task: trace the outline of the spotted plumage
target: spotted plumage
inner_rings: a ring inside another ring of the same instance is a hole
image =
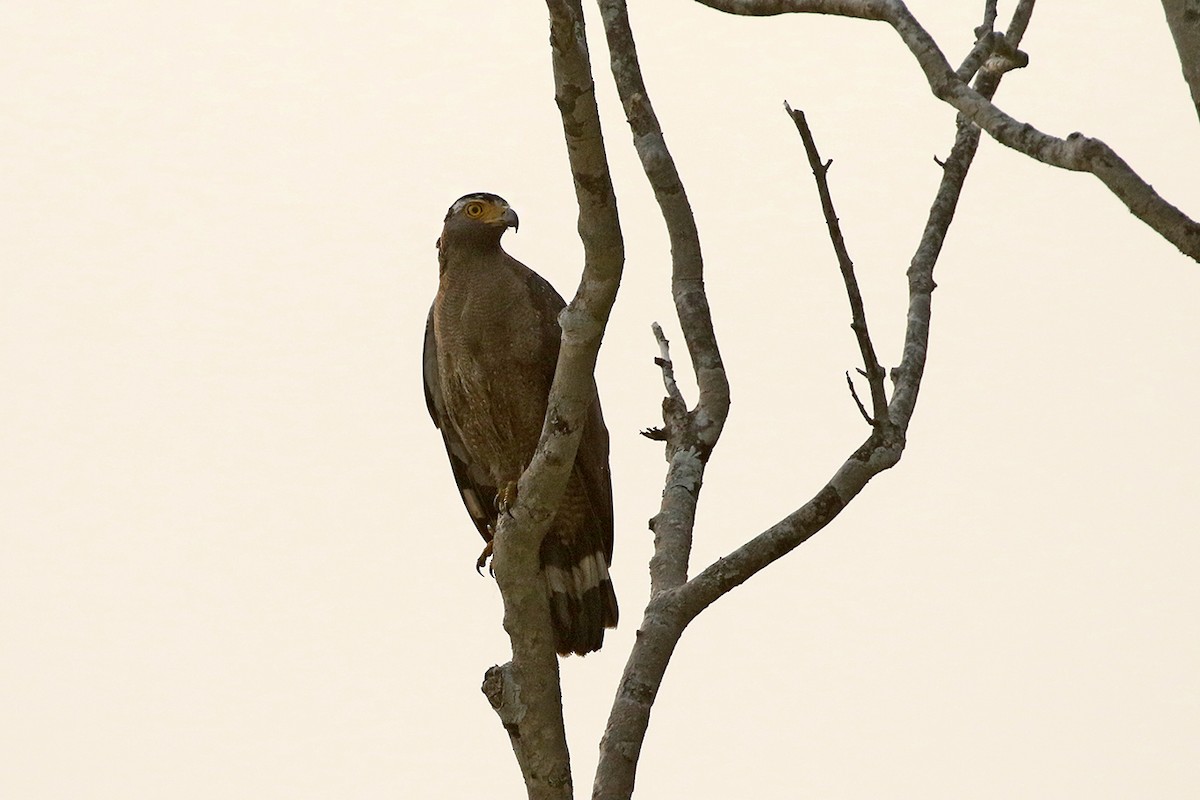
[[[543,278],[504,252],[499,242],[507,227],[517,228],[517,215],[501,197],[486,192],[462,196],[448,210],[438,243],[439,285],[426,325],[423,372],[427,404],[435,425],[440,429],[462,500],[486,545],[480,565],[489,553],[499,508],[507,503],[539,440],[561,338],[557,317],[565,302]],[[605,629],[617,624],[617,604],[608,571],[613,549],[613,520],[608,438],[597,395],[593,398],[564,496],[539,550],[558,652],[584,654],[601,648]]]

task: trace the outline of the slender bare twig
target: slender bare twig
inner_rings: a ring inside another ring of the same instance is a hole
[[[852,379],[846,370],[845,375],[849,390],[854,401],[860,413],[869,426],[874,427],[875,421],[866,409],[859,397]]]
[[[656,359],[656,363],[662,370],[664,385],[667,395],[667,401],[686,412],[686,403],[678,386],[675,378],[673,364],[670,354],[668,341],[661,326],[655,321],[652,325],[652,331],[659,346],[660,356]]]
[[[794,109],[785,101],[784,106],[800,134],[817,186],[821,204],[827,227],[843,278],[852,313],[851,327],[855,334],[864,366],[864,375],[868,381],[871,393],[873,416],[864,415],[872,426],[882,426],[888,423],[887,399],[884,384],[885,372],[879,363],[869,334],[864,305],[852,262],[847,249],[828,186],[827,175],[831,162],[822,162],[803,111]]]
[[[1137,217],[1191,258],[1200,262],[1200,225],[1163,198],[1103,141],[1074,132],[1064,139],[1044,133],[1008,115],[958,76],[934,41],[900,0],[696,0],[704,5],[727,13],[751,16],[769,16],[787,13],[816,13],[887,22],[894,29],[917,60],[935,96],[951,105],[1002,144],[1046,164],[1068,170],[1092,173]]]
[[[901,457],[924,370],[929,338],[932,292],[935,286],[932,275],[979,141],[979,129],[960,116],[954,148],[944,163],[942,179],[928,216],[922,238],[908,271],[909,301],[903,360],[892,373],[896,389],[888,406],[890,425],[876,427],[866,441],[848,458],[821,490],[797,510],[699,573],[676,592],[684,624],[717,599],[824,528],[876,474],[895,465]],[[1033,7],[1033,0],[1023,0],[1014,13],[1014,25],[1023,31]],[[980,73],[976,86],[990,95],[995,91],[1002,74]],[[1019,42],[1020,32],[1009,41]]]
[[[641,431],[641,435],[652,440],[667,442],[671,440],[671,430],[685,430],[687,425],[687,405],[677,384],[674,373],[674,365],[670,355],[669,344],[660,325],[654,321],[652,329],[659,347],[660,355],[653,360],[661,368],[666,394],[663,403],[664,426],[648,428]],[[651,520],[650,527],[655,529],[657,518]]]

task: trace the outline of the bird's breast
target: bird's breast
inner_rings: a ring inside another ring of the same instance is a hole
[[[452,281],[444,284],[435,303],[434,326],[438,349],[438,367],[447,413],[472,455],[491,472],[496,484],[515,479],[531,458],[539,436],[549,388],[546,372],[544,349],[537,340],[537,328],[524,311],[520,298],[511,292],[499,291],[496,285],[457,285]]]

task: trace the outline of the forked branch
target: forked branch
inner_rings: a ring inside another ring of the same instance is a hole
[[[750,16],[770,16],[788,13],[814,13],[887,22],[893,28],[916,59],[934,95],[951,105],[1000,143],[1044,163],[1067,170],[1089,172],[1099,179],[1132,213],[1191,258],[1200,262],[1200,225],[1163,198],[1103,141],[1074,132],[1064,139],[1043,133],[1027,123],[1015,119],[991,103],[990,98],[973,88],[950,65],[936,43],[900,0],[696,0],[702,4],[727,13]]]
[[[624,672],[602,740],[593,796],[599,798],[627,798],[632,790],[637,761],[655,695],[683,626],[673,608],[673,591],[686,581],[696,509],[707,461],[721,434],[729,408],[729,387],[717,342],[703,282],[703,260],[692,210],[644,84],[624,0],[599,0],[610,56],[610,66],[641,163],[659,205],[670,240],[672,259],[672,295],[699,389],[696,405],[689,410],[674,383],[673,369],[661,329],[656,329],[668,398],[664,401],[664,427],[655,435],[665,439],[668,467],[660,510],[650,523],[655,535],[651,564],[651,597]]]
[[[956,144],[944,167],[942,182],[908,273],[910,298],[904,360],[893,374],[897,388],[890,403],[883,401],[882,373],[866,334],[865,313],[859,341],[868,371],[875,363],[871,402],[881,404],[871,435],[812,499],[790,515],[687,581],[685,557],[690,553],[696,499],[708,453],[694,446],[704,442],[696,412],[689,413],[694,425],[680,432],[680,423],[667,414],[667,455],[670,464],[662,508],[655,520],[656,541],[651,598],[622,677],[602,742],[593,797],[614,800],[632,796],[637,764],[655,698],[675,646],[688,623],[707,606],[827,525],[873,476],[899,462],[923,371],[929,333],[932,272],[978,142],[977,129],[961,119]],[[661,205],[671,235],[675,277],[685,273],[692,282],[687,297],[703,299],[698,242],[683,190],[643,86],[623,0],[600,0],[615,77],[646,173]],[[685,334],[697,308],[695,299],[683,303],[677,290],[676,300]],[[682,399],[672,392],[673,376],[666,375],[667,408],[678,407]],[[704,406],[704,363],[692,352],[702,389],[698,410]],[[857,318],[862,298],[855,303],[851,270],[846,285]],[[728,392],[724,385],[722,410],[727,410]],[[672,546],[680,546],[682,557],[673,556]],[[667,536],[659,528],[666,523],[672,528]],[[1021,4],[1027,13],[1033,3]]]

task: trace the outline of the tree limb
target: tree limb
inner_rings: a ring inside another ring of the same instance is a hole
[[[638,154],[662,213],[672,248],[672,292],[699,389],[698,404],[684,415],[672,415],[666,420],[668,471],[667,486],[686,486],[693,496],[698,493],[702,467],[720,436],[729,409],[729,387],[717,343],[703,283],[703,260],[693,214],[677,169],[667,147],[642,77],[624,0],[598,0],[610,53],[610,67],[627,117]],[[687,515],[677,521],[659,518],[654,530],[664,546],[657,547],[651,563],[651,594],[671,588],[685,581],[693,520]],[[680,480],[676,473],[679,469],[696,474],[696,480]]]
[[[868,416],[855,394],[854,399],[871,425],[875,427],[886,426],[888,419],[887,399],[884,384],[885,372],[879,363],[869,334],[863,301],[851,259],[847,250],[826,178],[831,162],[822,162],[803,111],[794,109],[785,101],[784,106],[800,134],[816,184],[825,220],[843,278],[852,313],[852,325],[864,364],[863,374],[867,378],[871,392],[873,416]]]
[[[504,625],[512,645],[512,662],[489,670],[483,688],[509,734],[530,798],[570,800],[573,790],[563,720],[557,656],[554,648],[547,597],[540,571],[539,546],[564,492],[592,395],[595,365],[600,343],[619,284],[624,260],[622,239],[599,121],[579,0],[547,0],[556,101],[560,110],[579,210],[579,231],[586,259],[577,293],[559,317],[563,335],[539,446],[519,482],[517,501],[510,515],[502,515],[496,533],[492,564],[504,603]]]
[[[1163,0],[1165,15],[1175,43],[1181,64],[1183,77],[1188,86],[1198,118],[1200,118],[1200,2],[1196,0]]]
[[[954,148],[943,166],[943,176],[929,213],[922,237],[908,270],[909,304],[902,364],[893,370],[894,393],[888,407],[888,423],[876,426],[866,441],[844,462],[827,484],[803,506],[702,571],[677,591],[684,625],[717,599],[814,535],[834,519],[874,476],[896,464],[901,457],[924,370],[931,318],[931,294],[935,287],[932,274],[979,142],[979,129],[960,115]],[[1033,0],[1021,0],[1007,35],[1014,46],[1022,35],[1033,7]],[[989,97],[995,92],[1003,72],[983,72],[976,78],[976,90]]]
[[[661,329],[655,330],[660,342],[667,394],[664,404],[664,430],[668,468],[660,511],[651,522],[656,544],[650,565],[652,595],[627,662],[601,743],[593,798],[628,798],[632,792],[637,763],[656,692],[683,627],[671,592],[686,581],[696,507],[707,461],[721,434],[729,409],[729,386],[717,343],[703,281],[703,261],[694,218],[684,187],[669,151],[643,81],[624,0],[599,0],[610,56],[610,66],[642,166],[662,212],[672,249],[672,294],[699,389],[695,408],[688,410],[674,382]]]
[[[883,421],[819,494],[791,516],[686,583],[686,557],[690,552],[696,500],[710,448],[728,409],[728,386],[717,353],[703,289],[699,246],[691,211],[643,85],[624,0],[600,0],[614,76],[644,169],[662,209],[672,243],[674,296],[701,387],[701,399],[685,431],[671,409],[679,404],[667,380],[666,418],[669,468],[662,508],[652,524],[656,533],[655,555],[651,565],[651,598],[626,665],[602,741],[592,798],[611,800],[631,797],[640,752],[654,701],[674,649],[686,625],[712,601],[825,526],[873,475],[897,463],[904,447],[904,429],[886,420],[893,409],[883,403]],[[923,355],[928,335],[930,280],[922,281],[917,271],[910,270],[910,285],[920,289],[910,303],[910,335]],[[974,150],[953,154],[950,161],[963,163],[961,169],[946,168],[940,202],[945,194],[956,200]],[[936,203],[928,227],[940,227],[939,243],[953,215],[953,204]],[[709,397],[721,417],[705,418]],[[911,410],[899,405],[906,426]],[[919,384],[920,369],[909,369],[915,380]]]
[[[658,331],[667,396],[664,405],[669,470],[662,508],[652,524],[656,532],[651,598],[623,674],[601,745],[593,797],[614,800],[632,796],[637,764],[654,700],[677,642],[690,621],[717,598],[824,527],[879,472],[899,462],[923,370],[929,330],[932,271],[978,142],[978,130],[960,116],[957,143],[944,167],[942,184],[932,207],[922,241],[909,269],[910,303],[904,360],[893,374],[897,390],[866,442],[856,450],[821,491],[797,511],[683,584],[697,497],[709,449],[728,409],[728,385],[721,367],[712,332],[702,282],[699,246],[691,211],[643,85],[624,0],[600,0],[614,76],[644,169],[662,209],[672,243],[674,296],[702,391],[697,409],[684,417],[664,339]],[[995,4],[988,0],[985,20],[963,72],[970,76],[1001,49],[990,32]],[[1010,29],[1013,53],[1032,11],[1033,0],[1021,0]],[[1005,69],[990,67],[976,82],[989,98]],[[713,398],[721,416],[710,421],[703,416],[707,398]],[[873,381],[873,399],[882,394],[881,379]],[[707,378],[717,393],[705,394]]]
[[[715,447],[728,412],[729,387],[717,342],[703,282],[703,263],[698,234],[687,195],[664,138],[641,74],[625,3],[619,0],[599,0],[610,52],[610,64],[640,159],[664,218],[672,250],[672,293],[699,389],[698,402],[692,412],[692,425],[698,444],[708,452]]]
[[[900,0],[696,0],[702,4],[727,13],[751,16],[769,16],[787,13],[816,13],[888,22],[918,61],[935,96],[951,105],[1002,144],[1046,164],[1073,171],[1089,172],[1103,182],[1132,213],[1191,258],[1200,262],[1200,225],[1164,199],[1104,142],[1074,132],[1064,139],[1046,134],[1006,114],[958,76],[934,41]]]

